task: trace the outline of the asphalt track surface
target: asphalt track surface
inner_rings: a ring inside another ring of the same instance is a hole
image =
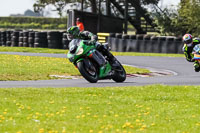
[[[117,56],[118,60],[123,64],[126,64],[143,68],[146,68],[156,72],[161,73],[168,74],[164,76],[163,75],[148,77],[127,77],[126,81],[122,83],[117,83],[112,80],[100,80],[96,83],[90,83],[88,82],[84,79],[71,79],[51,80],[28,81],[0,81],[0,88],[9,88],[30,87],[97,87],[118,86],[135,86],[150,85],[154,84],[175,85],[200,85],[200,73],[194,71],[193,68],[193,63],[190,63],[185,60],[185,58],[179,57],[160,57],[134,56]],[[18,55],[33,56],[54,57],[61,58],[65,58],[67,59],[65,54],[46,54],[32,53],[10,52],[0,52],[0,54],[11,54]]]

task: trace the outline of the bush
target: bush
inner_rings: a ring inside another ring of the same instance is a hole
[[[67,27],[67,25],[65,24],[59,24],[58,27],[60,29],[66,29]]]
[[[19,28],[30,29],[28,28],[35,29],[66,29],[67,26],[66,21],[67,23],[67,18],[52,18],[36,17],[0,17],[0,28]]]

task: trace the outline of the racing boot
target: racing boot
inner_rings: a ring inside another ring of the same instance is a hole
[[[195,61],[193,65],[194,67],[195,72],[199,72],[200,70],[200,65],[198,61]]]
[[[109,63],[111,64],[112,68],[114,68],[114,69],[118,67],[119,65],[116,59],[110,52],[111,51],[106,50],[105,53],[105,54],[108,58]]]

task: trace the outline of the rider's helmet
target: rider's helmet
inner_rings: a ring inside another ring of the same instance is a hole
[[[68,28],[67,31],[67,36],[68,40],[71,40],[77,37],[78,37],[78,36],[80,32],[79,28],[76,26],[72,26]]]
[[[192,46],[193,42],[193,38],[191,34],[185,34],[183,37],[183,39],[184,43],[188,46]]]

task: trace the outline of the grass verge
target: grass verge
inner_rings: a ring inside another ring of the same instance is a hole
[[[41,80],[54,79],[57,77],[52,77],[49,75],[54,75],[71,76],[75,76],[80,75],[79,71],[75,68],[73,64],[69,62],[69,60],[65,58],[56,58],[44,57],[26,56],[14,55],[0,54],[0,61],[1,59],[0,68],[0,80]],[[138,68],[134,68],[129,66],[125,66],[125,70],[130,74],[137,73],[149,73],[149,70],[145,69]]]
[[[39,53],[48,53],[63,54],[67,54],[67,51],[62,49],[56,49],[42,48],[37,48],[23,47],[0,47],[0,52],[24,52]]]
[[[199,109],[200,91],[199,86],[173,86],[151,85],[152,86],[134,87],[120,87],[88,88],[24,88],[0,89],[0,126],[1,132],[17,133],[27,133],[25,132],[33,133],[40,132],[38,133],[57,132],[61,133],[76,132],[86,133],[114,132],[123,132],[168,133],[176,132],[185,133],[185,132],[196,133],[200,131],[200,113]]]
[[[169,54],[165,53],[167,54],[163,53],[147,53],[133,52],[112,52],[114,56],[153,56],[168,57],[184,57],[184,54]]]
[[[36,48],[20,47],[0,47],[0,52],[24,52],[39,53],[54,53],[63,54],[67,54],[68,50],[55,49],[41,48]],[[121,56],[159,56],[174,57],[184,57],[184,55],[182,54],[171,54],[155,53],[147,53],[131,52],[112,52],[116,57],[116,55]]]

